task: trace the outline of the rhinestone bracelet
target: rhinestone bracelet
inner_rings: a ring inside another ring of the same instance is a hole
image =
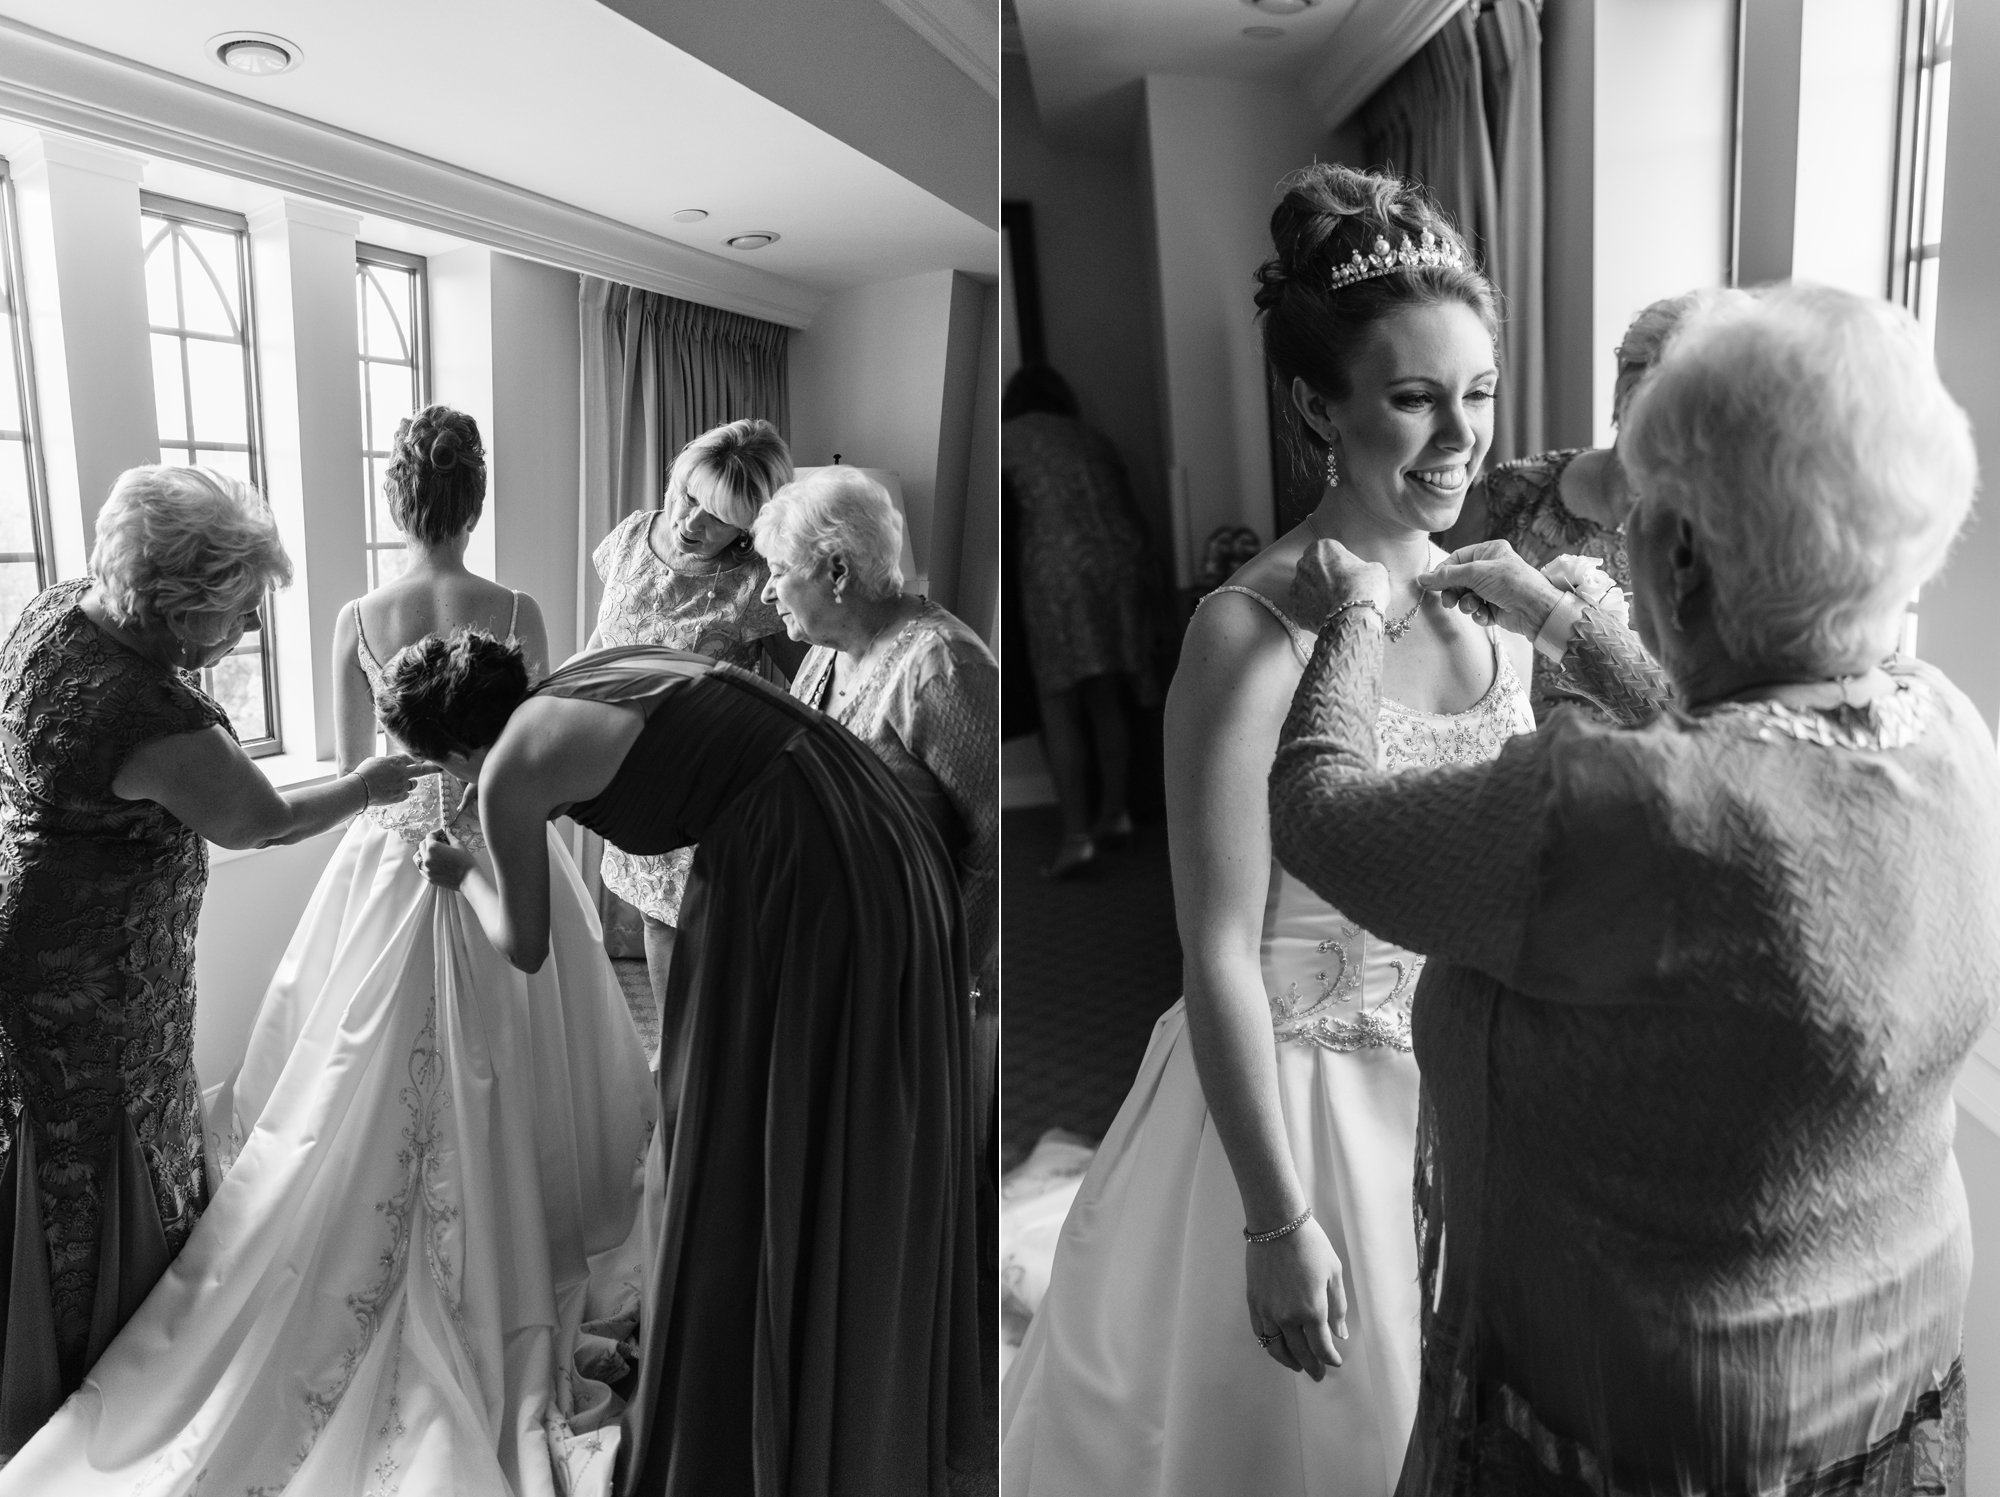
[[[1246,1225],[1243,1230],[1243,1235],[1247,1243],[1264,1243],[1280,1239],[1294,1232],[1313,1216],[1313,1210],[1309,1205],[1305,1210],[1292,1220],[1272,1230],[1254,1233]]]

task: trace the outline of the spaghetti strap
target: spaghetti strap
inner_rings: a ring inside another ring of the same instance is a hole
[[[365,637],[360,607],[360,598],[350,600],[357,637],[357,649],[364,665],[364,676],[367,674],[365,666],[371,664],[379,669],[381,664],[372,647]]]
[[[1295,652],[1302,663],[1309,662],[1315,636],[1301,626],[1277,603],[1255,590],[1237,584],[1224,584],[1211,590],[1203,599],[1222,593],[1238,593],[1253,599],[1274,617],[1287,631]]]
[[[518,639],[517,628],[519,605],[522,594],[516,590],[512,592],[513,605],[506,637],[510,640]]]

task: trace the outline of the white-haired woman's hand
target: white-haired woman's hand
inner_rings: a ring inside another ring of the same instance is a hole
[[[1453,552],[1444,562],[1416,579],[1422,588],[1440,593],[1446,606],[1459,608],[1480,624],[1497,623],[1501,628],[1534,640],[1566,590],[1529,564],[1505,540],[1491,540]]]
[[[1371,603],[1378,611],[1386,608],[1390,584],[1388,572],[1382,564],[1364,561],[1335,540],[1320,539],[1306,546],[1299,560],[1291,590],[1291,610],[1294,617],[1314,629],[1337,608],[1350,603]]]
[[[1622,625],[1629,625],[1629,603],[1624,593],[1604,570],[1602,562],[1596,558],[1565,553],[1554,557],[1542,567],[1542,574],[1562,589],[1576,594],[1582,601],[1603,611]]]
[[[429,774],[437,773],[437,766],[407,755],[392,754],[367,758],[351,771],[362,780],[368,791],[368,803],[371,807],[398,803],[410,795],[415,780]]]
[[[1317,1382],[1343,1362],[1333,1338],[1347,1339],[1343,1264],[1317,1220],[1309,1218],[1296,1229],[1274,1240],[1246,1243],[1246,1289],[1251,1331],[1273,1358],[1291,1370],[1303,1372]]]

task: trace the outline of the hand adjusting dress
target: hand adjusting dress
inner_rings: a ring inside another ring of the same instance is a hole
[[[1253,1339],[1246,1311],[1242,1201],[1203,1096],[1179,1002],[1160,1019],[1134,1085],[1090,1166],[1061,1232],[1047,1290],[1002,1392],[1004,1490],[1011,1497],[1056,1497],[1101,1492],[1130,1497],[1204,1497],[1243,1491],[1274,1497],[1384,1497],[1396,1481],[1416,1406],[1419,1302],[1409,1194],[1419,1091],[1408,1008],[1424,958],[1364,927],[1273,863],[1260,948],[1286,1132],[1300,1182],[1345,1267],[1351,1339],[1340,1347],[1346,1364],[1318,1384],[1277,1364]],[[1389,700],[1369,701],[1385,774],[1490,760],[1513,735],[1532,728],[1526,693],[1496,643],[1494,679],[1481,701],[1459,714],[1424,714]],[[1260,593],[1236,586],[1284,624],[1302,669],[1313,637]]]
[[[698,842],[680,916],[696,940],[671,966],[668,1010],[681,1007],[686,1073],[667,1172],[664,1228],[649,1281],[639,1384],[628,1414],[629,1456],[622,1491],[675,1496],[946,1493],[956,1476],[991,1473],[992,1435],[983,1387],[975,1258],[976,1169],[968,1048],[967,954],[952,867],[936,834],[884,765],[845,730],[745,671],[664,647],[631,646],[587,654],[558,670],[535,691],[640,708],[648,720],[609,786],[568,813],[611,843],[643,856]]]
[[[413,863],[414,846],[444,822],[482,858],[485,841],[459,781],[423,781],[407,800],[355,819],[335,850],[262,1003],[232,1095],[240,1150],[188,1244],[76,1393],[0,1476],[0,1494],[179,1497],[222,1492],[314,1497],[602,1497],[610,1491],[621,1409],[605,1384],[625,1371],[612,1357],[579,1366],[579,1350],[609,1351],[584,1326],[637,1308],[639,1168],[657,1101],[647,1063],[579,875],[550,829],[551,957],[537,974],[520,974],[493,949],[459,897],[427,883]],[[381,666],[361,633],[357,657],[373,689]]]
[[[2000,1003],[2000,764],[1978,712],[1938,672],[1910,660],[1891,666],[1896,689],[1865,707],[1819,712],[1758,703],[1656,713],[1630,688],[1601,696],[1628,728],[1567,713],[1486,763],[1388,777],[1376,760],[1381,624],[1368,610],[1348,610],[1322,636],[1282,737],[1272,781],[1274,841],[1289,867],[1371,927],[1428,955],[1412,1021],[1424,1086],[1417,1195],[1426,1314],[1419,1416],[1399,1490],[1403,1497],[1736,1493],[1863,1497],[1963,1491],[1966,1404],[1958,1351],[1972,1245],[1953,1149],[1955,1073]],[[1592,676],[1631,636],[1587,610],[1571,677]]]

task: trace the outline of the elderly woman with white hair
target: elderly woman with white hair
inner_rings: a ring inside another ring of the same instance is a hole
[[[754,543],[771,571],[763,599],[774,606],[792,639],[812,645],[792,682],[793,695],[833,717],[871,747],[926,813],[954,860],[965,909],[975,979],[991,1005],[997,961],[998,804],[997,799],[998,673],[993,656],[971,627],[926,598],[901,592],[902,519],[883,488],[858,469],[834,466],[780,489],[753,520]]]
[[[1972,1243],[1953,1151],[1953,1077],[2000,1000],[2000,766],[1979,713],[1938,671],[1893,653],[1907,598],[1937,571],[1973,497],[1970,432],[1905,313],[1839,291],[1790,286],[1690,320],[1633,401],[1623,446],[1640,499],[1627,524],[1635,625],[1673,687],[1606,669],[1624,630],[1492,541],[1457,554],[1425,582],[1556,653],[1620,723],[1564,712],[1490,761],[1395,777],[1378,771],[1373,727],[1387,589],[1381,570],[1324,541],[1301,559],[1294,608],[1323,626],[1282,735],[1271,783],[1273,846],[1285,866],[1378,933],[1428,956],[1412,1018],[1423,1082],[1417,1189],[1425,1332],[1418,1415],[1399,1494],[1803,1492],[1878,1496],[1963,1490],[1967,1407],[1958,1350]]]
[[[226,656],[257,621],[265,592],[290,581],[291,567],[265,503],[241,482],[205,469],[159,466],[124,472],[99,514],[89,576],[50,587],[30,602],[0,653],[0,1096],[6,1104],[0,1242],[11,1258],[0,1385],[0,1460],[12,1455],[81,1380],[184,1243],[208,1197],[201,1101],[192,1061],[195,929],[208,873],[207,842],[240,849],[300,840],[409,792],[415,761],[399,756],[369,758],[331,782],[278,792],[239,747],[222,708],[199,688],[192,673]]]

